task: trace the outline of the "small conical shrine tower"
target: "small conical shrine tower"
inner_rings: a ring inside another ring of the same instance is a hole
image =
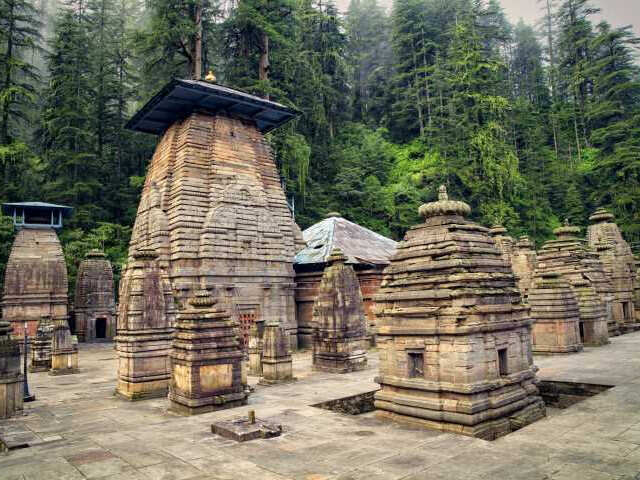
[[[635,274],[635,262],[630,246],[624,239],[618,227],[614,221],[614,215],[602,208],[596,211],[589,219],[591,223],[587,231],[587,240],[590,246],[595,249],[602,244],[609,244],[612,248],[599,250],[601,260],[604,266],[605,271],[611,282],[614,290],[613,294],[614,298],[612,309],[613,317],[623,332],[637,330],[640,326],[636,324],[633,297]]]
[[[534,320],[532,341],[534,354],[563,354],[583,351],[583,344],[580,333],[580,312],[576,295],[573,288],[569,284],[559,273],[550,271],[542,273],[534,279],[529,295],[529,304],[531,308],[531,315]]]
[[[501,252],[504,259],[510,264],[512,263],[512,259],[514,251],[514,245],[515,243],[513,238],[507,234],[507,229],[500,225],[494,225],[489,231],[492,238],[493,238],[497,248]]]
[[[380,374],[376,381],[382,386],[375,396],[375,406],[379,416],[416,423],[429,428],[493,440],[545,416],[545,406],[538,392],[531,351],[531,321],[528,308],[522,302],[511,267],[502,257],[487,229],[466,219],[471,210],[467,203],[449,200],[445,187],[440,187],[439,201],[421,206],[420,213],[425,221],[409,230],[387,269],[379,293],[375,296],[380,354]]]
[[[104,253],[98,250],[91,250],[81,263],[78,272],[76,283],[74,312],[76,321],[76,331],[79,341],[88,342],[98,340],[111,340],[115,335],[116,326],[115,321],[115,303],[112,266]]]
[[[272,152],[264,135],[295,117],[298,112],[283,105],[207,81],[191,80],[173,80],[145,105],[126,125],[130,130],[162,135],[148,169],[130,244],[130,260],[139,249],[149,249],[157,253],[160,267],[166,270],[178,303],[185,303],[196,291],[227,286],[233,292],[227,309],[242,328],[242,339],[247,339],[253,322],[280,321],[295,348],[297,329],[295,314],[293,261],[297,248],[303,245],[300,231],[294,221],[285,197]],[[126,282],[132,271],[128,268],[124,271],[122,282]],[[130,300],[124,295],[119,302],[127,304]],[[266,296],[270,297],[268,311],[265,307]]]
[[[313,340],[313,370],[341,373],[363,370],[367,364],[367,324],[362,297],[357,277],[353,268],[345,263],[346,259],[341,250],[335,248],[328,259],[328,265],[325,269],[314,305],[313,314],[314,333]]]
[[[559,273],[572,288],[577,298],[580,311],[580,331],[586,333],[583,339],[585,344],[596,346],[608,343],[607,322],[607,303],[610,298],[610,291],[602,272],[602,266],[598,264],[597,254],[588,247],[583,239],[579,238],[580,228],[573,226],[566,220],[564,226],[555,230],[556,239],[547,241],[540,250],[538,256],[538,267],[536,274],[555,272]],[[594,290],[600,305],[596,307],[592,306],[593,296],[580,294],[585,292],[585,281]],[[590,336],[587,332],[592,332],[594,336]]]
[[[528,295],[533,283],[533,279],[534,273],[537,267],[537,253],[533,245],[528,236],[522,236],[516,244],[512,257],[512,265],[513,271],[518,280],[518,285],[524,300],[527,301]]]
[[[2,205],[3,214],[13,217],[15,226],[18,230],[5,271],[4,286],[1,306],[4,320],[10,322],[15,337],[23,337],[26,322],[29,337],[35,336],[39,320],[43,316],[50,316],[54,322],[61,320],[68,321],[68,290],[67,269],[61,245],[56,233],[63,225],[63,218],[71,216],[72,208],[66,206],[38,202],[8,203]]]

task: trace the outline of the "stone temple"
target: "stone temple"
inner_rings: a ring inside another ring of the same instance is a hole
[[[37,202],[7,203],[2,205],[2,210],[5,215],[11,216],[18,231],[14,241],[6,268],[1,308],[4,320],[10,322],[14,336],[21,337],[24,332],[24,325],[26,321],[29,337],[35,336],[39,320],[44,316],[49,316],[55,322],[59,320],[68,321],[68,285],[66,264],[56,230],[63,227],[63,218],[71,216],[72,208],[64,206]]]
[[[174,80],[144,106],[126,125],[131,130],[161,135],[147,173],[130,244],[130,261],[141,248],[157,253],[159,267],[166,271],[179,309],[197,290],[228,289],[230,294],[224,297],[231,315],[241,326],[243,345],[246,349],[252,324],[256,322],[281,321],[293,347],[297,347],[297,325],[295,319],[294,276],[293,261],[296,251],[303,246],[301,233],[294,221],[283,191],[273,155],[264,135],[298,115],[296,111],[283,105],[205,81]],[[123,273],[123,283],[133,273],[129,266]],[[125,293],[120,302],[125,305],[130,302]]]
[[[615,223],[613,214],[603,209],[599,209],[589,218],[591,223],[587,231],[587,240],[590,246],[594,249],[603,244],[607,244],[610,248],[599,249],[600,257],[607,275],[613,284],[614,292],[614,298],[612,310],[613,317],[623,332],[636,330],[640,327],[635,320],[633,296],[635,273],[635,261],[630,246],[624,239],[618,227]]]
[[[333,250],[339,248],[347,259],[346,263],[354,269],[358,280],[368,324],[367,336],[371,345],[375,345],[375,316],[373,312],[373,296],[378,290],[383,276],[383,272],[396,250],[397,242],[347,220],[337,212],[327,213],[327,218],[305,230],[303,236],[307,246],[296,254],[294,267],[296,272],[296,312],[298,327],[298,337],[299,347],[312,347],[313,326],[313,308],[324,271]]]
[[[502,257],[487,229],[466,219],[472,209],[464,202],[449,201],[445,186],[440,188],[439,201],[421,206],[420,211],[425,221],[409,230],[387,269],[379,293],[375,296],[380,356],[380,375],[376,380],[382,387],[375,395],[375,407],[379,416],[414,423],[433,429],[489,439],[497,438],[545,416],[545,406],[539,394],[531,349],[531,321],[528,307],[523,304],[511,267]]]
[[[533,283],[534,275],[537,265],[537,253],[531,240],[526,236],[522,236],[516,244],[511,258],[513,271],[518,280],[518,285],[524,300],[527,301],[528,295]]]
[[[79,341],[112,340],[115,335],[116,328],[115,315],[115,303],[113,279],[113,272],[111,264],[104,253],[98,250],[91,250],[81,263],[77,275],[75,295],[75,329]]]

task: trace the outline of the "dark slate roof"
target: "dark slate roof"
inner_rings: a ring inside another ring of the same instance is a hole
[[[177,120],[184,118],[196,110],[214,114],[221,111],[225,111],[232,115],[249,119],[254,121],[261,132],[266,133],[281,126],[301,113],[297,110],[244,92],[212,83],[201,81],[174,79],[157,94],[129,120],[125,127],[131,130],[160,135]]]
[[[67,217],[71,215],[73,208],[68,206],[41,202],[19,202],[15,203],[6,203],[2,204],[2,209],[3,213],[8,215],[13,213],[13,208],[21,208],[37,210],[61,210],[63,215],[63,216]]]
[[[310,227],[303,232],[303,238],[308,246],[296,254],[295,263],[304,264],[325,263],[334,247],[340,248],[348,259],[348,263],[356,263],[380,265],[389,264],[391,258],[395,253],[397,246],[397,242],[347,220],[341,217],[330,217]]]

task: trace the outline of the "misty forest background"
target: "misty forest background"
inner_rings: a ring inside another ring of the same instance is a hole
[[[565,218],[583,227],[596,206],[610,207],[629,242],[640,242],[640,71],[635,57],[640,41],[629,29],[593,21],[596,11],[587,0],[539,0],[540,18],[538,25],[509,24],[497,0],[395,0],[389,12],[375,0],[352,0],[344,13],[329,0],[0,0],[0,201],[46,201],[74,206],[74,215],[60,235],[67,260],[72,291],[78,264],[89,248],[104,248],[119,272],[124,262],[145,172],[158,138],[124,130],[125,121],[172,77],[188,77],[194,69],[194,43],[202,31],[203,73],[213,68],[220,82],[296,107],[304,115],[269,137],[298,223],[304,229],[332,211],[387,236],[400,240],[408,227],[419,222],[418,205],[436,198],[438,184],[447,183],[451,197],[471,203],[475,219],[487,225],[503,223],[512,235],[529,234],[539,246]],[[10,219],[0,220],[0,273],[4,268],[14,233]]]

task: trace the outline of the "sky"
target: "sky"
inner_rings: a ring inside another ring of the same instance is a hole
[[[637,35],[640,36],[640,0],[594,0],[592,3],[602,9],[602,17],[615,26],[620,26],[633,25]],[[527,24],[534,24],[541,17],[540,8],[536,0],[500,0],[508,17],[513,23],[517,23],[521,17]],[[350,0],[337,0],[338,6],[342,9],[346,9]],[[391,6],[393,0],[380,0],[381,3]]]

